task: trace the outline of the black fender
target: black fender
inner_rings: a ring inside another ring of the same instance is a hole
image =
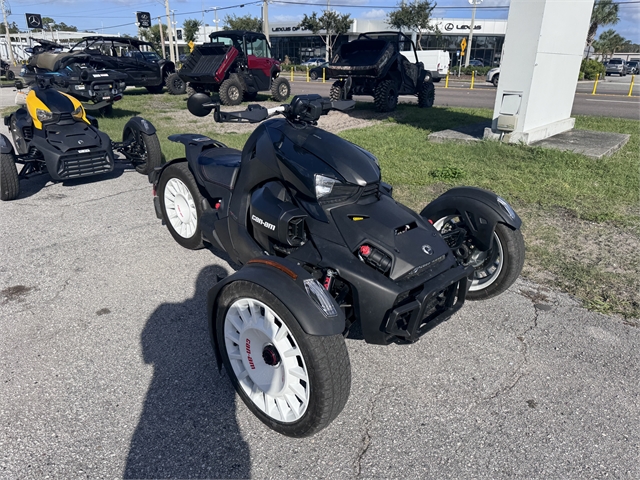
[[[152,123],[142,117],[134,116],[126,123],[123,129],[123,135],[129,128],[132,129],[137,130],[148,135],[152,135],[156,133],[156,130]]]
[[[313,276],[296,263],[285,259],[273,256],[263,256],[251,260],[237,272],[222,279],[208,293],[208,326],[211,340],[216,356],[218,366],[220,370],[222,362],[218,348],[218,341],[216,331],[216,313],[218,306],[218,300],[220,293],[225,286],[237,281],[242,280],[258,284],[276,296],[290,311],[305,333],[316,336],[330,336],[343,333],[345,326],[345,318],[344,313],[332,297],[327,292],[326,297],[333,306],[336,312],[335,316],[327,317],[310,297],[306,290],[305,281],[315,281]]]
[[[515,230],[521,227],[522,221],[508,203],[491,191],[473,187],[457,187],[446,192],[426,206],[419,214],[424,217],[434,221],[448,215],[455,214],[460,215],[469,228],[470,234],[481,250],[488,250],[492,244],[495,227],[497,223],[502,223]]]
[[[14,152],[12,144],[8,138],[4,134],[0,134],[0,153],[3,154],[10,154]]]

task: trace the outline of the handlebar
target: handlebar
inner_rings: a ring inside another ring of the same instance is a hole
[[[221,123],[258,123],[277,114],[283,114],[289,121],[305,123],[315,123],[321,115],[326,114],[331,110],[346,111],[352,109],[355,105],[355,101],[347,100],[333,101],[316,94],[294,96],[291,103],[268,109],[258,104],[249,105],[246,110],[231,112],[221,112],[219,103],[213,102],[207,94],[193,94],[188,101],[188,108],[191,113],[197,116],[205,116],[213,111],[215,121]]]

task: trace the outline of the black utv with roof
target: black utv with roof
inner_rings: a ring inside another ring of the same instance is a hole
[[[80,52],[90,55],[92,65],[98,67],[112,70],[126,74],[126,86],[144,87],[151,93],[161,93],[164,87],[167,76],[175,71],[175,64],[163,58],[155,49],[151,43],[132,38],[103,36],[84,37],[81,41],[71,48],[71,53]]]
[[[431,72],[424,69],[423,63],[418,61],[415,46],[411,38],[400,32],[371,32],[362,34],[355,40],[340,46],[327,69],[329,78],[337,79],[331,87],[330,96],[332,100],[349,99],[354,95],[373,95],[377,110],[383,112],[394,111],[397,105],[399,95],[417,95],[419,107],[432,107],[434,102],[435,92]],[[405,51],[413,51],[415,59],[414,64],[401,53]]]
[[[81,52],[62,52],[64,47],[54,42],[41,39],[32,39],[38,43],[25,51],[31,55],[26,64],[22,67],[21,74],[20,89],[23,83],[33,85],[37,78],[50,77],[56,90],[72,96],[82,102],[85,109],[104,112],[110,110],[114,102],[120,100],[126,85],[125,81],[126,75],[93,63],[91,55]]]
[[[217,31],[210,35],[211,42],[196,46],[179,71],[167,78],[167,88],[171,94],[184,94],[189,86],[189,93],[218,93],[221,103],[225,105],[236,105],[245,100],[254,100],[260,91],[270,91],[274,100],[281,102],[286,100],[290,93],[290,85],[287,79],[281,75],[280,62],[272,57],[269,44],[264,34],[241,30]]]

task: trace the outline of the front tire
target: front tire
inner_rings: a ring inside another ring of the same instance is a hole
[[[317,80],[318,78],[318,73],[314,71],[311,71],[309,75],[310,80]]]
[[[379,112],[389,112],[396,109],[398,101],[398,93],[393,80],[384,80],[375,87],[374,96],[374,101],[376,108]]]
[[[202,213],[202,196],[195,180],[186,162],[179,162],[168,166],[163,172],[158,185],[158,191],[163,219],[170,233],[178,244],[188,249],[196,250],[204,247],[201,230],[198,221]]]
[[[420,87],[418,94],[418,101],[419,107],[424,108],[430,108],[433,106],[435,99],[435,88],[432,82],[424,82]]]
[[[0,200],[5,201],[15,200],[18,196],[20,191],[19,180],[15,159],[15,155],[13,151],[9,153],[4,153],[0,154]]]
[[[187,92],[187,84],[179,76],[175,71],[167,76],[166,80],[166,84],[168,92],[173,95],[181,95]]]
[[[9,70],[6,73],[6,79],[9,81],[11,81],[15,79],[15,73],[13,71]]]
[[[342,335],[324,336],[313,336],[305,333],[287,307],[269,291],[257,284],[245,281],[236,281],[226,286],[220,294],[216,316],[216,328],[219,350],[225,367],[238,394],[250,410],[265,424],[279,433],[292,437],[304,437],[312,435],[326,427],[339,415],[348,399],[351,381],[351,370],[347,349]]]
[[[491,83],[495,86],[493,87],[498,87],[499,79],[499,74],[497,74],[492,78],[492,82]]]
[[[290,96],[291,88],[289,82],[286,78],[282,77],[277,77],[273,82],[271,87],[271,91],[273,99],[278,102],[283,102],[287,100]]]
[[[149,135],[136,128],[135,124],[123,131],[123,142],[133,141],[129,147],[129,153],[135,156],[138,160],[132,163],[138,173],[146,175],[150,174],[154,169],[162,164],[162,153],[160,143],[156,133]]]
[[[472,253],[469,259],[469,263],[474,266],[471,286],[467,295],[468,300],[484,300],[497,296],[509,288],[516,280],[520,274],[524,264],[525,254],[525,247],[523,238],[520,230],[513,229],[502,223],[497,223],[495,229],[491,248],[486,251],[471,248]],[[443,234],[453,228],[466,228],[458,215],[450,215],[439,219],[431,219],[435,228]],[[470,238],[467,242],[467,246],[473,247],[473,242]]]

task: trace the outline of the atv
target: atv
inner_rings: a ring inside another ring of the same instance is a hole
[[[239,105],[243,100],[255,100],[258,92],[270,90],[273,98],[279,102],[285,101],[289,96],[291,88],[287,79],[281,76],[280,63],[271,57],[270,48],[265,36],[261,33],[242,31],[221,31],[210,34],[211,43],[196,46],[179,71],[167,78],[167,88],[171,94],[218,92],[221,103],[225,105]]]
[[[36,78],[35,83],[26,96],[26,105],[4,118],[4,124],[10,128],[17,154],[7,136],[0,134],[0,199],[4,201],[17,198],[20,191],[19,181],[33,174],[48,172],[53,181],[66,181],[111,172],[117,159],[115,153],[119,153],[141,173],[147,175],[162,163],[162,155],[158,139],[152,124],[140,117],[132,117],[123,128],[123,142],[112,142],[106,133],[99,131],[97,119],[88,115],[82,105],[76,98],[58,91],[52,87],[56,77],[42,76]],[[23,166],[18,174],[16,163]]]
[[[0,59],[0,76],[4,76],[6,79],[10,81],[15,79],[15,74],[11,69],[11,67],[9,63],[5,61]]]
[[[159,167],[151,174],[156,212],[178,244],[191,250],[207,246],[227,253],[231,261],[244,266],[220,281],[208,292],[208,326],[219,369],[223,364],[239,396],[260,420],[279,433],[295,437],[308,436],[327,426],[343,409],[350,391],[351,369],[344,338],[357,323],[366,342],[382,345],[413,342],[460,309],[467,299],[488,299],[505,291],[518,278],[525,258],[520,218],[506,201],[490,191],[466,187],[450,189],[418,214],[394,200],[391,186],[381,181],[379,162],[373,154],[316,126],[317,119],[332,109],[343,111],[353,108],[355,101],[332,101],[316,95],[295,96],[291,103],[270,109],[255,104],[240,112],[225,112],[205,94],[194,94],[188,101],[189,112],[201,117],[212,111],[217,122],[261,122],[279,114],[285,118],[267,120],[252,133],[241,152],[205,136],[193,134],[172,135],[168,139],[185,145],[185,156]]]
[[[349,99],[354,95],[373,95],[376,109],[381,112],[395,111],[399,95],[417,95],[419,106],[425,108],[432,107],[435,99],[435,90],[432,80],[432,75],[418,60],[414,43],[408,36],[400,32],[372,32],[360,34],[356,40],[340,46],[327,69],[329,78],[337,78],[330,89],[330,98],[334,100]],[[416,63],[411,62],[402,52],[411,49]]]
[[[63,47],[51,41],[37,39],[38,43],[35,47],[24,50],[32,54],[27,63],[22,69],[21,75],[27,84],[36,83],[36,77],[48,76],[55,79],[52,83],[57,90],[72,96],[81,101],[87,110],[95,110],[104,113],[111,111],[113,103],[121,99],[126,85],[126,74],[102,68],[97,68],[91,64],[91,56],[85,53],[78,52],[74,53],[60,51]]]
[[[90,63],[94,68],[110,70],[125,74],[124,80],[127,86],[145,87],[149,93],[157,94],[162,92],[168,75],[175,72],[175,63],[162,58],[151,43],[133,38],[124,37],[96,36],[89,36],[84,38],[70,49],[70,53],[80,53],[90,55]]]

